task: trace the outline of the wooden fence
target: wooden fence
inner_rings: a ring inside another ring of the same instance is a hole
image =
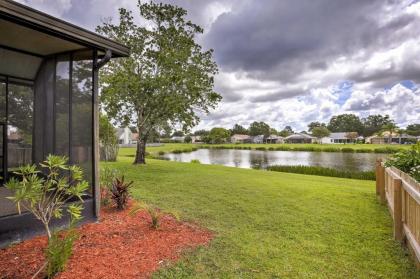
[[[385,167],[383,162],[379,160],[376,165],[376,193],[382,202],[387,204],[394,222],[393,226],[394,236],[395,239],[408,247],[415,260],[417,268],[420,268],[420,184],[407,174],[393,167]]]

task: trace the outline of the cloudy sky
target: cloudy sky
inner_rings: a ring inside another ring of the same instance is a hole
[[[303,130],[310,121],[327,122],[331,116],[343,113],[354,113],[362,117],[378,113],[391,115],[402,128],[411,123],[420,123],[420,2],[411,0],[354,0],[350,1],[324,0],[283,0],[164,0],[187,9],[191,20],[205,28],[205,33],[197,39],[206,48],[213,48],[220,72],[216,79],[216,91],[223,95],[223,100],[216,110],[203,118],[198,128],[207,128],[218,126],[230,128],[235,122],[246,126],[254,120],[267,122],[273,127],[280,129],[289,124],[296,130]],[[21,0],[18,1],[91,30],[105,18],[117,18],[117,7],[124,7],[136,11],[136,0]]]

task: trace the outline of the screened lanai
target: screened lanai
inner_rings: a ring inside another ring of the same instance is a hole
[[[112,57],[119,57],[128,55],[127,47],[76,26],[12,1],[0,0],[0,173],[1,178],[0,195],[0,243],[25,236],[37,230],[37,221],[28,214],[18,215],[13,204],[5,198],[10,195],[4,184],[14,173],[17,167],[43,161],[49,153],[68,156],[70,164],[79,164],[83,169],[85,178],[91,185],[85,204],[85,220],[96,218],[99,211],[97,139],[98,133],[97,121],[98,113],[98,69]]]

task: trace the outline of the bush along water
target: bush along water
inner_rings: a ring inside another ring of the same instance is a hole
[[[418,144],[413,145],[410,149],[402,151],[392,155],[384,165],[388,167],[393,166],[410,175],[415,179],[420,182],[420,142],[416,143]]]
[[[316,166],[307,166],[299,165],[295,166],[277,165],[267,167],[267,171],[273,171],[294,173],[324,176],[345,178],[367,180],[375,180],[375,175],[374,171],[348,171],[322,167]]]

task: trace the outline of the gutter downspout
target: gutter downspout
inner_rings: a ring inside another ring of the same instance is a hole
[[[94,70],[98,70],[102,67],[108,62],[109,62],[112,57],[112,51],[108,49],[107,49],[105,53],[105,55],[101,60],[97,62],[94,68]]]

